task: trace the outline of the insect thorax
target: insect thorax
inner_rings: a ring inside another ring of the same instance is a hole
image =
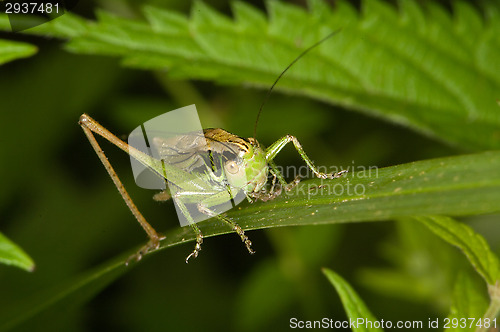
[[[247,193],[255,192],[259,192],[265,185],[267,181],[269,171],[265,153],[257,141],[253,138],[247,138],[253,149],[253,153],[248,155],[246,171],[246,177],[250,180],[246,189]]]
[[[255,139],[251,138],[246,139],[230,133],[222,129],[205,129],[204,133],[207,140],[208,148],[214,153],[218,153],[224,155],[223,167],[229,184],[234,188],[241,188],[246,194],[260,191],[267,182],[268,170],[265,153]]]

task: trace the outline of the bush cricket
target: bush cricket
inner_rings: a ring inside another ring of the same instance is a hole
[[[300,156],[315,175],[322,179],[332,179],[340,177],[345,171],[334,173],[321,173],[306,154],[298,140],[294,136],[286,135],[265,149],[255,138],[241,138],[222,129],[204,129],[203,137],[192,135],[188,150],[183,142],[190,134],[170,140],[156,142],[163,148],[176,148],[184,144],[183,152],[189,156],[183,163],[170,163],[153,158],[121,140],[86,114],[82,114],[79,123],[92,146],[130,210],[149,237],[149,241],[133,257],[139,261],[142,255],[158,248],[163,237],[148,223],[132,200],[93,134],[101,136],[136,159],[178,190],[171,195],[165,190],[153,196],[156,201],[164,201],[172,198],[188,221],[196,235],[196,243],[194,249],[186,258],[186,263],[192,258],[196,258],[200,252],[203,239],[203,234],[186,208],[186,203],[195,204],[199,212],[210,217],[215,217],[227,224],[232,230],[238,234],[249,252],[253,254],[252,244],[241,227],[224,215],[214,211],[214,207],[225,202],[228,196],[231,200],[235,195],[242,192],[250,202],[260,200],[265,201],[273,199],[281,193],[282,189],[289,190],[300,182],[299,177],[288,184],[277,168],[273,160],[283,147],[292,142]],[[219,165],[211,171],[218,170],[225,175],[225,181],[220,181],[217,174],[208,170],[194,174],[190,171],[201,153],[208,154],[212,164]],[[338,32],[335,31],[302,52],[279,76],[269,90],[259,110],[254,129],[254,137],[256,136],[257,124],[264,105],[274,87],[286,71],[305,54]],[[266,186],[269,174],[273,175],[270,189]],[[202,137],[204,145],[196,143]]]

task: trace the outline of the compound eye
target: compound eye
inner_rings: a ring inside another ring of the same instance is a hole
[[[228,173],[233,174],[237,174],[239,171],[239,167],[235,161],[229,161],[225,164],[225,168]]]

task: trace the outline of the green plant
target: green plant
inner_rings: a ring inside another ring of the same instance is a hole
[[[398,219],[401,226],[399,237],[406,240],[399,253],[386,249],[394,270],[374,269],[365,271],[364,279],[379,280],[371,289],[402,290],[404,300],[435,306],[442,317],[451,305],[450,317],[469,315],[497,316],[497,257],[470,227],[441,215],[460,217],[499,213],[500,190],[500,151],[483,152],[500,146],[499,78],[500,34],[498,2],[484,2],[479,9],[464,1],[453,2],[453,14],[431,1],[423,6],[404,0],[394,7],[381,1],[364,1],[361,13],[345,2],[338,2],[334,10],[322,1],[309,1],[309,11],[284,3],[269,1],[268,15],[240,1],[233,4],[234,21],[198,1],[193,5],[191,17],[147,4],[139,11],[127,6],[131,19],[101,8],[95,21],[69,13],[25,33],[62,39],[67,53],[40,54],[42,64],[10,83],[2,91],[20,95],[34,79],[35,98],[41,101],[25,131],[40,133],[38,126],[51,129],[36,138],[55,150],[60,144],[56,133],[75,131],[78,114],[104,106],[110,119],[128,129],[156,114],[194,101],[210,112],[209,120],[241,135],[250,134],[249,122],[263,97],[250,92],[245,98],[232,88],[224,88],[222,111],[213,111],[220,102],[199,92],[199,87],[182,80],[189,79],[205,80],[229,86],[249,85],[267,89],[283,69],[305,48],[330,32],[342,27],[342,32],[297,63],[278,84],[275,90],[305,96],[373,116],[370,120],[341,112],[306,99],[290,101],[275,94],[265,109],[258,133],[260,142],[268,143],[278,138],[280,129],[300,137],[299,132],[319,151],[333,151],[320,164],[349,165],[350,158],[362,159],[364,164],[399,165],[378,169],[377,173],[366,175],[352,170],[348,177],[330,183],[314,179],[302,182],[295,194],[282,196],[274,201],[244,206],[227,214],[246,230],[266,228]],[[34,257],[38,265],[62,271],[53,275],[54,289],[41,280],[34,282],[19,303],[0,313],[4,328],[33,323],[63,308],[81,305],[128,270],[122,264],[131,251],[73,278],[88,259],[104,259],[90,248],[100,232],[122,234],[123,223],[114,220],[131,218],[107,181],[88,192],[61,178],[51,165],[50,150],[30,149],[30,157],[40,165],[35,171],[25,162],[5,182],[1,196],[6,202],[26,174],[32,174],[36,187],[52,189],[24,220],[19,237],[43,242],[63,224],[64,234],[75,232],[74,236],[57,234],[56,239],[69,250],[59,258],[49,255]],[[317,265],[332,265],[341,241],[332,230],[317,226],[321,231],[288,228],[268,231],[277,257],[264,259],[241,281],[242,289],[236,305],[235,328],[259,329],[285,315],[291,303],[300,303],[308,318],[327,312],[328,306],[318,304]],[[463,259],[440,242],[434,245],[447,255],[439,273],[419,275],[423,282],[415,289],[415,273],[426,269],[407,265],[415,254],[428,265],[439,258],[425,253],[433,235],[416,225],[415,219],[448,242],[459,247],[489,286],[491,302],[488,307],[485,290],[470,272]],[[155,96],[127,98],[125,94],[116,94],[116,86],[131,84],[139,74],[126,71],[102,55],[118,58],[123,66],[152,72],[162,88],[177,102],[167,103]],[[63,222],[38,234],[30,235],[28,224],[41,211],[49,211]],[[161,249],[194,240],[189,229],[177,228],[167,233]],[[215,219],[198,224],[206,237],[228,233],[229,229]],[[403,157],[391,155],[390,148],[397,149],[400,135],[406,135],[414,148]],[[343,141],[355,153],[349,156],[337,142],[338,134],[356,133],[356,142]],[[363,193],[334,192],[330,190],[336,183],[367,188]],[[61,94],[68,71],[75,77],[64,101],[51,95]],[[383,125],[379,119],[405,126],[406,130],[384,127],[389,133],[378,133],[372,128]],[[196,286],[181,293],[184,306],[196,301]],[[23,110],[23,101],[5,98],[1,108]],[[290,115],[285,129],[273,126],[282,109]],[[350,288],[332,272],[325,272],[337,287]],[[217,316],[207,308],[205,320],[217,327]],[[22,160],[19,150],[6,152],[6,160]],[[91,222],[87,211],[76,206],[90,206],[99,213]],[[29,56],[36,48],[23,43],[22,55]],[[31,298],[28,293],[41,285],[47,290]],[[445,286],[436,291],[439,280],[428,275],[443,275]],[[8,48],[0,48],[0,58],[12,59]],[[7,17],[0,15],[0,29],[9,29]],[[269,297],[270,308],[259,302],[259,295]],[[115,219],[108,205],[124,211]],[[18,241],[30,252],[37,252],[31,243]],[[429,141],[410,134],[410,129],[433,139]],[[85,178],[96,176],[72,164]],[[339,267],[354,279],[347,262]],[[101,171],[95,160],[83,166]],[[148,261],[140,267],[145,271],[157,271],[158,267],[148,267]],[[16,137],[15,126],[1,134]],[[70,315],[62,320],[63,325],[78,319]],[[205,287],[206,298],[217,296]],[[186,326],[169,320],[169,327]],[[7,300],[17,293],[5,291]],[[403,162],[418,159],[430,159],[413,163]],[[234,109],[244,116],[237,120]],[[230,300],[221,307],[232,308]],[[430,313],[421,309],[420,318]],[[110,243],[100,238],[104,248]],[[154,315],[153,309],[143,317]]]

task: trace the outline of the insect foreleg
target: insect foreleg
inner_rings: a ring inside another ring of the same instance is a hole
[[[268,160],[267,161],[270,168],[270,171],[273,176],[278,179],[279,182],[284,189],[285,187],[286,189],[287,183],[281,172],[278,169],[275,163],[272,159]],[[267,154],[266,157],[267,159]]]
[[[279,180],[281,185],[285,190],[289,191],[293,189],[300,181],[302,177],[299,175],[296,176],[294,180],[289,183],[288,184],[279,170],[278,170],[276,165],[272,159],[268,163],[270,167],[270,171],[273,175],[277,176]]]
[[[273,177],[270,190],[269,193],[270,196],[274,196],[276,192],[277,193],[281,191],[279,188],[277,191],[275,191],[276,185],[277,174],[273,173],[272,172]]]
[[[119,139],[94,120],[85,114],[80,117],[79,123],[89,141],[111,178],[126,204],[139,223],[147,234],[150,240],[134,257],[138,260],[142,259],[142,255],[150,251],[159,247],[160,241],[164,237],[159,235],[151,225],[149,224],[133,202],[121,181],[95,138],[93,132],[97,133],[122,149],[127,147],[129,145]]]
[[[282,191],[282,188],[287,188],[288,184],[275,164],[271,159],[268,163],[270,172],[273,176],[273,178],[269,192],[263,190],[259,192],[254,192],[248,195],[253,198],[255,198],[255,202],[258,199],[265,202],[266,201],[272,200],[280,195]],[[281,184],[276,190],[276,179]]]
[[[290,142],[293,142],[295,148],[301,157],[314,174],[319,178],[324,179],[333,179],[341,176],[347,171],[342,171],[335,173],[325,173],[319,172],[318,168],[312,162],[303,149],[297,138],[291,135],[288,135],[283,137],[277,141],[267,148],[266,153],[266,159],[268,163],[274,159],[278,153],[282,150],[284,146]]]

